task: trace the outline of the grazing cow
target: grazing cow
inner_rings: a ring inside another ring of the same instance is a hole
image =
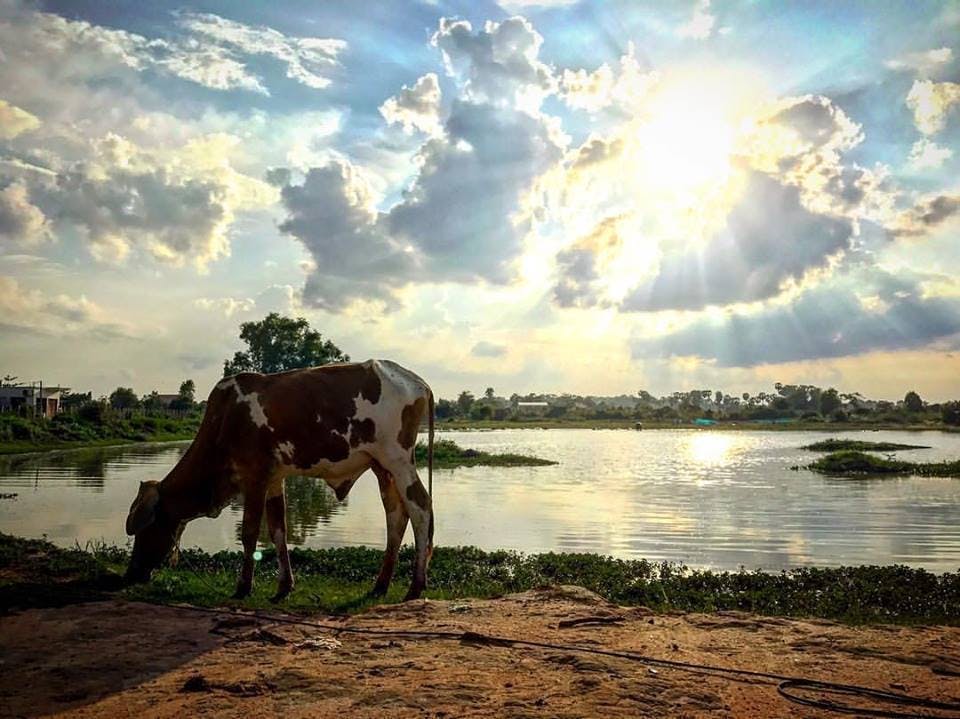
[[[418,598],[426,584],[426,571],[432,551],[434,523],[431,498],[416,473],[414,451],[419,427],[425,413],[429,419],[428,472],[432,480],[434,420],[434,397],[428,385],[419,376],[389,360],[371,360],[361,363],[335,364],[274,374],[243,373],[220,381],[211,392],[199,433],[182,458],[162,481],[142,482],[126,521],[126,532],[136,537],[126,577],[131,581],[145,581],[177,544],[187,522],[201,516],[216,517],[231,498],[244,495],[242,534],[244,556],[235,598],[251,593],[255,549],[264,510],[271,539],[276,546],[280,571],[275,602],[288,595],[294,584],[286,541],[284,478],[289,475],[306,475],[324,479],[342,501],[360,475],[370,468],[376,475],[386,516],[387,544],[382,566],[372,593],[384,595],[392,578],[401,541],[409,518],[413,525],[417,558],[407,599]]]

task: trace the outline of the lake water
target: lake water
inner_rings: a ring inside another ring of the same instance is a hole
[[[685,430],[545,430],[515,429],[484,432],[445,432],[440,435],[466,447],[529,454],[559,461],[557,466],[525,468],[466,468],[434,471],[437,544],[526,551],[587,551],[629,558],[681,561],[695,567],[780,569],[806,565],[877,564],[903,563],[936,571],[960,570],[960,479],[916,478],[840,479],[789,469],[810,462],[818,455],[798,448],[836,433]],[[0,494],[17,493],[15,499],[0,499],[0,531],[30,537],[44,536],[62,546],[99,540],[125,544],[124,519],[140,479],[161,479],[185,450],[187,442],[70,452],[23,459],[0,458]],[[341,504],[323,484],[300,478],[288,480],[288,519],[291,543],[312,547],[356,545],[384,546],[384,520],[375,478],[368,472]],[[960,433],[844,432],[843,437],[932,445],[931,449],[898,453],[917,462],[960,458]],[[212,550],[236,548],[241,506],[232,505],[217,520],[199,519],[188,525],[182,544]]]

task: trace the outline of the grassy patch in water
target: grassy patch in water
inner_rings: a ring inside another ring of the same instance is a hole
[[[829,454],[808,465],[809,469],[823,474],[844,476],[855,475],[865,476],[890,475],[912,475],[936,477],[960,477],[960,460],[934,463],[921,463],[881,458],[861,452],[848,450]]]
[[[434,442],[434,468],[452,468],[468,466],[542,466],[558,464],[554,461],[530,456],[511,453],[495,454],[473,449],[462,448],[451,440],[440,439]],[[416,461],[419,466],[425,466],[427,459],[427,445],[420,441],[416,447]]]
[[[734,609],[766,615],[828,618],[850,623],[923,623],[960,624],[960,572],[940,574],[898,565],[830,568],[802,568],[776,573],[756,571],[715,572],[691,569],[677,563],[624,560],[592,554],[551,553],[528,555],[510,551],[485,551],[470,547],[438,547],[433,556],[427,597],[438,599],[492,597],[554,584],[577,584],[621,605],[643,605],[662,611],[677,610],[703,612]],[[116,573],[127,563],[126,549],[108,546],[63,551],[48,543],[0,534],[0,613],[15,607],[46,606],[103,597],[109,589],[117,597],[160,603],[186,602],[202,606],[266,607],[275,588],[276,554],[268,548],[257,566],[254,594],[243,601],[230,600],[240,560],[240,552],[183,551],[178,567],[159,570],[150,583],[118,590]],[[378,603],[400,601],[409,580],[413,558],[412,547],[402,549],[395,580],[386,599],[374,601],[365,595],[375,579],[383,555],[380,550],[362,547],[313,550],[294,549],[291,554],[298,585],[282,606],[285,610],[302,613],[355,612]],[[71,590],[65,599],[64,586]]]
[[[832,438],[803,446],[802,449],[819,452],[856,451],[882,451],[887,452],[917,449],[929,449],[929,446],[904,444],[889,442],[875,442],[869,441]]]

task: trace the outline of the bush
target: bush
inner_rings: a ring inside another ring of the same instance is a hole
[[[106,413],[106,408],[101,402],[90,402],[81,406],[76,414],[81,421],[97,424],[102,424]]]

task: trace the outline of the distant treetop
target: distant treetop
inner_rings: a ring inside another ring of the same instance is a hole
[[[270,313],[263,320],[241,323],[240,337],[247,346],[246,351],[235,352],[233,358],[224,361],[224,377],[243,372],[271,373],[338,362],[347,362],[351,359],[329,340],[325,340],[319,332],[312,329],[306,319],[285,317],[277,313]]]

